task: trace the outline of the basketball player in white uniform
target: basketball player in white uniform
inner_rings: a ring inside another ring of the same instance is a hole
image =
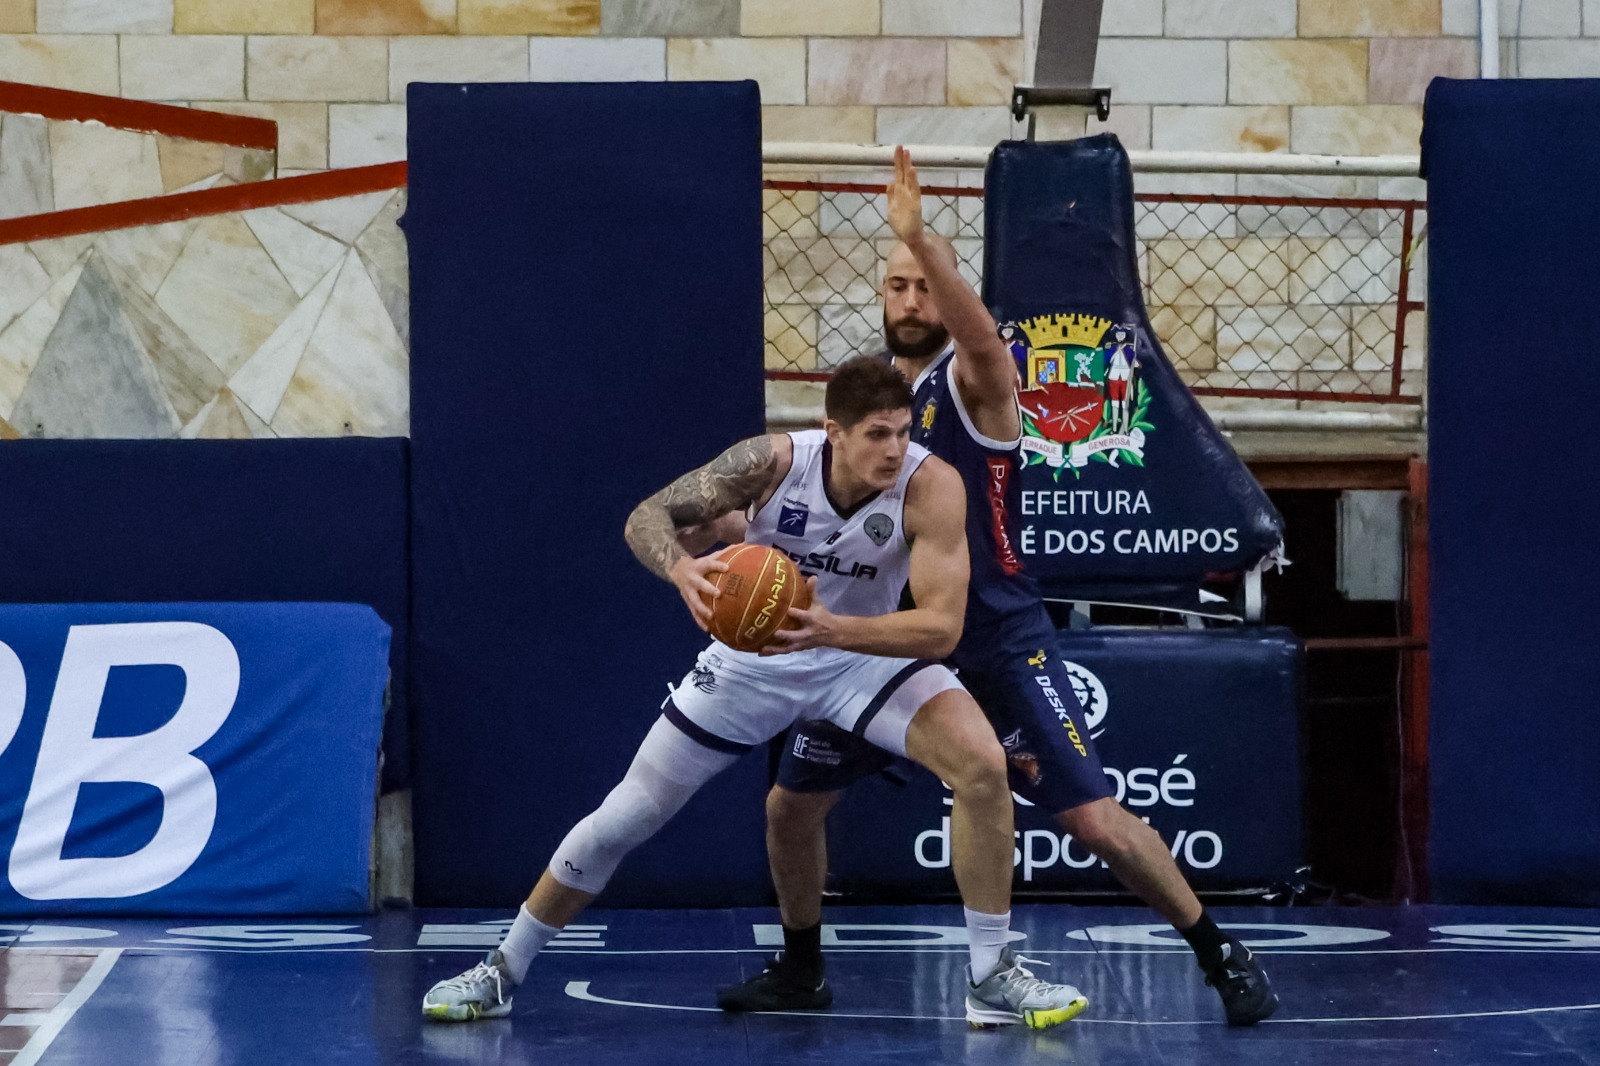
[[[738,652],[715,640],[668,699],[622,781],[560,844],[499,949],[470,971],[435,985],[423,999],[425,1016],[460,1022],[506,1015],[534,956],[599,894],[625,855],[660,829],[708,779],[801,718],[826,720],[893,753],[908,756],[937,774],[953,789],[951,863],[965,906],[971,951],[966,1013],[974,1024],[1024,1023],[1042,1029],[1075,1017],[1087,1004],[1076,988],[1037,980],[1007,948],[1013,841],[1012,811],[1003,750],[973,700],[938,660],[951,653],[961,633],[968,573],[964,488],[953,468],[909,442],[912,394],[899,373],[876,358],[858,358],[841,366],[827,387],[824,430],[750,438],[676,481],[634,509],[625,533],[639,561],[676,586],[698,625],[709,625],[710,576],[727,564],[687,554],[679,536],[742,509],[751,517],[745,542],[772,545],[792,556],[813,585],[813,607],[790,612],[799,626],[761,654]],[[896,612],[901,591],[909,582],[917,607]]]

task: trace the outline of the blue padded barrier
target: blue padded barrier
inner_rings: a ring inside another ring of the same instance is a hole
[[[637,501],[764,425],[759,100],[754,83],[412,85],[408,97],[409,202],[404,222],[412,261],[413,661],[417,735],[415,813],[418,900],[430,904],[515,906],[565,832],[619,780],[664,697],[705,643],[674,591],[635,562],[621,537],[625,518]],[[744,904],[769,898],[762,834],[763,764],[753,755],[711,785],[658,837],[625,862],[605,901],[617,905]]]
[[[391,701],[385,728],[384,783],[389,789],[406,785],[410,756],[407,723],[407,445],[405,439],[347,439],[127,441],[20,440],[0,444],[0,480],[7,500],[0,523],[0,603],[328,601],[368,604],[391,628]]]
[[[1290,881],[1302,860],[1299,702],[1304,653],[1297,639],[1285,629],[1243,627],[1225,630],[1119,630],[1061,631],[1057,650],[1072,677],[1099,755],[1120,801],[1159,830],[1189,882],[1201,891],[1242,890]],[[875,777],[851,789],[830,821],[830,862],[835,888],[849,895],[931,898],[953,893],[949,862],[948,792],[932,775],[919,770],[905,787]],[[1046,811],[1017,805],[1017,891],[1106,891],[1119,889],[1116,881],[1078,841],[1067,838]]]
[[[368,605],[256,602],[0,605],[0,897],[0,916],[19,918],[97,914],[260,915],[354,913],[369,910],[378,754],[391,632]]]
[[[984,296],[1012,345],[1024,380],[1025,450],[1018,542],[1025,563],[1051,596],[1202,608],[1196,589],[1207,574],[1247,570],[1282,543],[1282,521],[1265,494],[1168,363],[1148,322],[1137,268],[1131,169],[1116,137],[1103,135],[1065,143],[1002,142],[991,157],[986,180]]]
[[[1594,179],[1600,171],[1600,80],[1439,81],[1432,83],[1425,104],[1423,163],[1428,182],[1429,282],[1430,854],[1432,898],[1447,903],[1600,904],[1600,722],[1594,706],[1600,682],[1594,598],[1600,587],[1600,514],[1591,480],[1600,465],[1600,438],[1587,427],[1600,400],[1600,361],[1593,357],[1600,321],[1595,255],[1600,243],[1600,205]]]

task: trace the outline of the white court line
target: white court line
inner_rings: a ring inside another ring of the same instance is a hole
[[[13,1066],[34,1066],[77,1011],[101,985],[122,952],[120,948],[100,949],[96,960],[59,1005],[50,1012],[47,1019],[12,1061]]]
[[[434,954],[465,953],[483,956],[483,947],[441,946],[395,948],[310,946],[288,947],[237,947],[185,945],[136,944],[115,950],[141,955],[146,953],[321,954]],[[1331,956],[1436,954],[1461,953],[1575,955],[1600,954],[1600,949],[1575,947],[1435,947],[1375,949],[1344,948],[1279,948],[1257,943],[1257,952],[1268,955],[1308,955]],[[546,947],[540,955],[565,954],[590,956],[771,954],[773,946],[757,946],[727,949],[620,949],[571,947]],[[1032,955],[1089,956],[1192,955],[1187,945],[1173,948],[1070,949],[1026,948]],[[825,954],[967,954],[966,946],[922,947],[829,947],[822,949]],[[32,952],[56,954],[89,954],[91,950],[64,951],[44,945],[25,945],[5,949],[12,952]]]
[[[1261,1024],[1315,1024],[1365,1022],[1398,1022],[1517,1016],[1549,1013],[1600,1010],[1600,1003],[1491,1011],[1405,1016],[1379,1016],[1269,1019]],[[601,1004],[663,1010],[723,1013],[717,1008],[628,1001],[601,997],[590,992],[591,981],[570,981],[564,988],[570,998]],[[949,1021],[966,1021],[964,1016],[899,1015],[885,1014],[846,1014],[829,1011],[759,1012],[783,1016],[820,1018],[825,1017],[878,1020]],[[1079,1016],[1071,1025],[1096,1024],[1146,1026],[1215,1025],[1215,1020],[1175,1021],[1151,1021],[1131,1019],[1107,1019]]]

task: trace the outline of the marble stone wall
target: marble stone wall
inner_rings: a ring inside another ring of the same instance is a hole
[[[405,190],[391,190],[32,242],[0,243],[0,437],[135,438],[404,435],[408,432],[407,259],[399,223]]]
[[[1024,76],[1036,0],[0,0],[0,78],[270,117],[280,122],[284,173],[390,161],[403,154],[404,85],[413,80],[510,80],[755,78],[762,85],[768,139],[986,144],[1011,132],[1006,107],[1010,86]],[[1422,92],[1431,76],[1475,73],[1477,0],[1106,0],[1098,78],[1116,90],[1112,127],[1133,148],[1386,154],[1416,151]],[[1501,0],[1505,73],[1539,77],[1600,75],[1600,0]]]
[[[275,152],[252,149],[114,128],[95,122],[54,120],[35,115],[0,111],[0,219],[137,199],[228,184],[263,180],[275,174]]]

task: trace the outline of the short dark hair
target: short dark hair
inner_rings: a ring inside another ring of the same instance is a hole
[[[910,409],[913,405],[913,393],[908,382],[892,363],[878,356],[856,356],[836,367],[826,386],[824,407],[827,417],[848,429],[872,413],[887,410]]]

